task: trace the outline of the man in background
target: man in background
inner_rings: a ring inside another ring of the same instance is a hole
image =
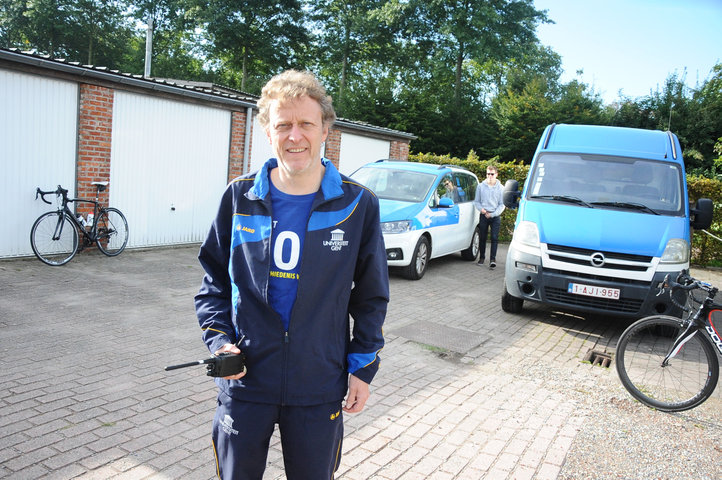
[[[475,207],[480,213],[480,219],[479,223],[480,233],[480,257],[477,265],[482,266],[485,261],[485,256],[487,239],[490,230],[491,243],[489,255],[490,259],[489,267],[493,270],[496,266],[496,257],[498,245],[498,239],[500,227],[500,216],[505,207],[503,203],[503,187],[497,178],[498,172],[497,166],[489,165],[486,170],[486,179],[480,183],[477,187],[474,203]]]

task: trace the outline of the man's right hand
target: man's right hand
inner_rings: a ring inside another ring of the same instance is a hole
[[[239,348],[235,345],[231,343],[225,344],[213,354],[216,356],[223,353],[240,354],[241,352]],[[247,372],[244,367],[244,371],[235,375],[231,376],[221,377],[226,380],[237,380],[245,376]]]

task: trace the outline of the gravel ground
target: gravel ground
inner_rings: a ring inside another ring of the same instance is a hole
[[[722,418],[722,403],[717,395],[696,409],[679,413],[665,413],[651,409],[634,400],[621,385],[613,368],[582,366],[575,374],[575,392],[567,392],[580,403],[577,412],[586,416],[559,475],[559,480],[585,479],[722,479]],[[560,378],[569,371],[556,372],[545,369],[537,374]],[[570,383],[568,379],[557,382],[560,390]],[[530,368],[529,375],[542,368]],[[556,383],[553,379],[547,383],[547,387]],[[653,449],[649,448],[650,444],[658,445]]]
[[[577,435],[557,480],[596,479],[600,480],[613,479],[716,480],[722,478],[722,397],[719,384],[712,398],[697,408],[679,413],[665,413],[648,408],[632,398],[619,382],[615,369],[581,364],[578,370],[572,373],[576,391],[566,393],[579,402],[579,411],[585,414],[586,418]],[[547,379],[546,385],[550,387],[556,383],[560,390],[566,390],[569,380],[569,369],[557,371],[546,367],[530,366],[517,374],[537,376]],[[693,276],[722,287],[722,273],[718,270],[693,270]],[[649,444],[657,445],[650,450]]]

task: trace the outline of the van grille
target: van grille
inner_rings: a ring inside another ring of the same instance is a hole
[[[653,257],[642,255],[603,251],[586,249],[553,244],[547,244],[547,254],[551,260],[572,264],[590,266],[592,255],[596,253],[602,253],[605,258],[604,266],[598,267],[602,270],[606,269],[623,270],[633,272],[645,272],[650,268]]]
[[[590,281],[595,282],[595,281],[606,282],[610,280],[610,276],[596,275],[588,274],[569,270],[547,269],[543,270],[547,273],[568,277],[573,277]],[[650,282],[618,277],[613,280],[618,284],[623,284],[641,286],[648,288],[650,287]]]

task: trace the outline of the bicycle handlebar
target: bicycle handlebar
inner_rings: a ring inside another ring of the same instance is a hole
[[[38,186],[36,189],[36,194],[35,199],[37,200],[38,196],[40,196],[42,201],[48,204],[52,204],[52,202],[46,200],[45,195],[53,194],[58,195],[62,195],[64,204],[67,200],[68,190],[61,187],[59,184],[55,191],[42,191]]]
[[[676,280],[671,280],[670,274],[666,275],[663,282],[661,293],[668,287],[670,291],[670,299],[674,305],[686,312],[690,310],[687,306],[682,305],[675,299],[673,294],[675,290],[682,290],[686,292],[696,289],[701,289],[708,293],[708,298],[712,298],[717,293],[718,289],[710,284],[696,279],[694,278],[685,271],[683,271],[677,276]]]

